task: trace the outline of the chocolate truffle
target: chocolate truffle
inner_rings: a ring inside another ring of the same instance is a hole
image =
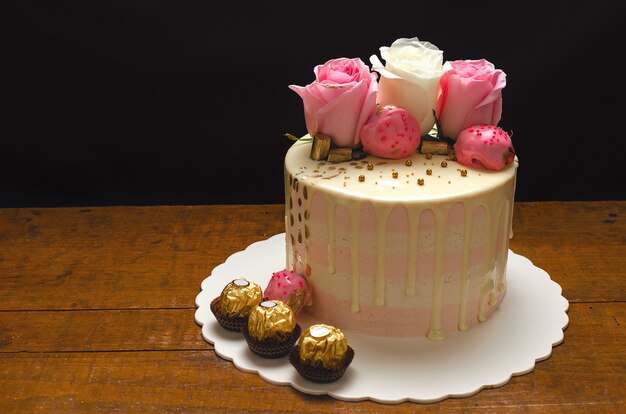
[[[254,307],[256,307],[263,299],[263,293],[260,286],[243,278],[239,278],[232,281],[224,287],[219,297],[215,298],[211,304],[211,309],[219,324],[226,329],[234,331],[240,331],[246,319]]]
[[[300,335],[301,331],[300,326],[296,323],[295,314],[291,308],[280,300],[268,300],[262,302],[252,310],[242,331],[250,349],[254,353],[260,356],[268,358],[278,358],[287,355]]]
[[[290,362],[303,377],[315,382],[327,383],[335,381],[342,376],[354,357],[354,351],[347,343],[346,337],[340,329],[329,325],[321,324],[315,324],[303,332],[299,339],[297,344],[290,353]]]

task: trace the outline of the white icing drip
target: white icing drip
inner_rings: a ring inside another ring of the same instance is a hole
[[[480,304],[477,317],[480,322],[486,321],[486,303],[492,304],[494,301],[495,293],[494,291],[496,286],[493,279],[497,277],[496,267],[498,234],[499,225],[503,219],[504,207],[504,200],[500,198],[498,193],[489,198],[489,203],[485,205],[488,226],[487,233],[487,243],[485,247],[487,254],[485,262],[486,268],[483,270],[487,277],[483,286],[479,300]]]
[[[486,319],[486,311],[487,305],[491,300],[493,293],[494,286],[493,279],[489,278],[482,288],[479,301],[478,314],[478,320],[483,323]]]
[[[335,214],[336,204],[330,201],[332,200],[327,200],[328,227],[328,270],[330,274],[335,274]]]
[[[385,261],[386,245],[387,223],[392,207],[391,205],[383,204],[375,206],[376,216],[376,265],[375,288],[375,304],[378,306],[383,306],[385,302]]]
[[[407,210],[409,231],[408,242],[406,282],[406,294],[413,297],[416,293],[416,283],[417,271],[416,267],[418,246],[419,224],[420,216],[421,212],[419,208],[413,209],[408,208]]]
[[[445,244],[445,233],[447,226],[448,209],[440,206],[434,206],[432,209],[435,219],[435,260],[434,267],[431,318],[430,326],[428,332],[428,338],[432,340],[441,340],[445,338],[446,334],[443,329],[442,320],[443,275],[443,259]]]
[[[360,207],[357,203],[353,203],[350,207],[350,242],[351,274],[351,312],[359,312],[359,259],[358,255],[360,242],[359,231]]]
[[[514,204],[512,201],[509,207],[510,208],[509,227],[509,233],[508,235],[509,239],[513,238],[513,222],[512,217],[513,219]],[[513,201],[516,189],[516,181],[514,178],[510,184],[511,192],[507,200],[508,201],[509,200]],[[517,162],[517,157],[516,160]]]
[[[498,251],[503,257],[498,262],[502,263],[503,267],[502,271],[497,273],[497,280],[496,287],[499,294],[505,290],[505,272],[508,256],[507,252],[508,248],[508,239],[510,234],[512,209],[510,207],[511,202],[507,199],[504,202],[503,216],[500,225],[501,231],[499,232],[500,238],[503,248]]]
[[[291,254],[294,249],[291,244],[291,240],[290,236],[291,232],[291,228],[289,220],[289,201],[291,190],[289,184],[289,173],[285,165],[284,172],[284,184],[285,206],[285,216],[284,214],[286,232],[285,237],[285,242],[286,254],[285,258],[286,264],[286,269],[292,269],[292,265],[290,262]]]
[[[469,269],[471,241],[473,226],[474,203],[466,202],[463,204],[464,208],[464,229],[463,244],[462,263],[461,288],[459,310],[459,317],[458,330],[463,331],[468,329],[467,322],[468,288],[469,290]]]

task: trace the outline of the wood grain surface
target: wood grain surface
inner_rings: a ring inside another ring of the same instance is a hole
[[[626,412],[626,201],[516,203],[511,250],[532,260],[562,286],[564,296],[570,301],[569,324],[562,344],[554,348],[551,358],[538,363],[532,372],[512,379],[502,387],[483,390],[469,398],[451,398],[437,403],[385,405],[369,401],[345,402],[326,396],[310,396],[287,386],[271,385],[255,374],[244,373],[214,354],[212,345],[204,341],[194,320],[195,300],[202,280],[227,257],[251,244],[283,231],[283,205],[109,207],[0,209],[0,413],[60,412],[65,413],[103,412],[125,413],[166,412],[184,413],[209,412],[236,413],[351,412],[368,413],[389,412],[500,412],[515,413]]]

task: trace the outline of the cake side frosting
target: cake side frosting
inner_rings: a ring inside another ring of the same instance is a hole
[[[285,159],[287,266],[306,276],[313,293],[312,305],[307,311],[344,329],[356,329],[375,334],[391,336],[428,336],[433,339],[441,339],[452,330],[464,330],[487,317],[504,296],[506,257],[512,212],[516,163],[497,173],[465,167],[443,156],[433,156],[428,160],[424,154],[415,153],[403,160],[387,160],[370,156],[358,161],[338,164],[314,161],[309,158],[311,143],[297,142],[289,150]]]

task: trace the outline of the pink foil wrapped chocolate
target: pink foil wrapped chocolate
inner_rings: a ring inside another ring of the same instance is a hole
[[[311,296],[310,290],[305,279],[300,275],[292,271],[284,269],[278,272],[273,273],[264,292],[265,299],[270,300],[280,300],[289,306],[296,315],[310,300]]]

